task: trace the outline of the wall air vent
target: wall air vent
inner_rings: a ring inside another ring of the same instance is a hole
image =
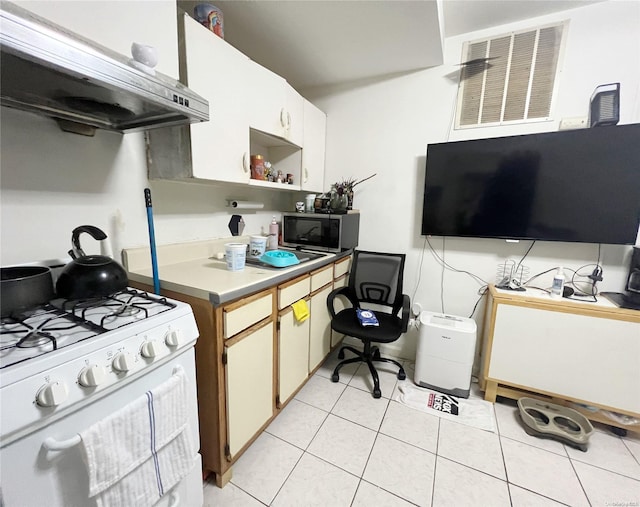
[[[553,95],[557,82],[562,41],[567,22],[508,34],[488,39],[464,43],[457,104],[456,129],[545,120],[550,118]]]

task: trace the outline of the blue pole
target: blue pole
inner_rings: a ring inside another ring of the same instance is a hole
[[[160,285],[158,273],[157,257],[153,219],[151,193],[149,188],[145,188],[144,191],[145,199],[145,203],[147,211],[147,216],[149,235],[152,267],[154,291],[155,294],[160,294]]]

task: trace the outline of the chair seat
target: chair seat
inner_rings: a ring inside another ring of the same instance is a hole
[[[382,312],[374,312],[379,323],[379,326],[362,326],[357,316],[355,309],[348,308],[341,311],[332,319],[331,324],[332,329],[339,333],[354,337],[366,342],[386,343],[396,341],[402,333],[402,320],[396,316]]]

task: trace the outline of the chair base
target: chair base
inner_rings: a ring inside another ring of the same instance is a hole
[[[374,361],[391,363],[396,365],[399,369],[397,377],[400,381],[406,379],[406,374],[401,364],[393,359],[385,358],[380,356],[379,347],[371,345],[371,342],[365,342],[363,352],[349,346],[344,346],[340,348],[338,355],[338,359],[345,359],[344,351],[348,350],[356,355],[356,357],[348,359],[342,361],[336,366],[332,375],[331,380],[335,383],[339,381],[339,371],[344,365],[359,362],[365,362],[369,369],[373,380],[374,386],[372,394],[374,398],[381,398],[381,393],[378,374],[373,364]]]

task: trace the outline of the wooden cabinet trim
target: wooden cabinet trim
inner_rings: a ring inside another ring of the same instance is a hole
[[[587,302],[574,302],[565,299],[551,300],[546,300],[528,296],[520,293],[514,295],[499,293],[492,284],[490,290],[491,295],[497,304],[507,304],[531,308],[589,316],[633,322],[640,322],[640,311],[614,307],[608,307],[591,305]]]
[[[314,296],[318,293],[323,291],[328,287],[333,286],[333,281],[331,282],[326,284],[319,288],[315,290],[310,293],[310,297],[312,297]]]
[[[310,276],[309,272],[305,274],[287,281],[282,283],[277,286],[278,289],[284,289],[304,280],[305,279],[310,277]]]
[[[244,330],[230,338],[224,340],[224,348],[231,347],[256,331],[272,323],[272,316],[270,315],[269,317],[265,318],[257,323]]]
[[[224,311],[229,312],[234,310],[245,305],[263,297],[273,293],[273,289],[267,289],[241,298],[225,304],[222,307]]]

